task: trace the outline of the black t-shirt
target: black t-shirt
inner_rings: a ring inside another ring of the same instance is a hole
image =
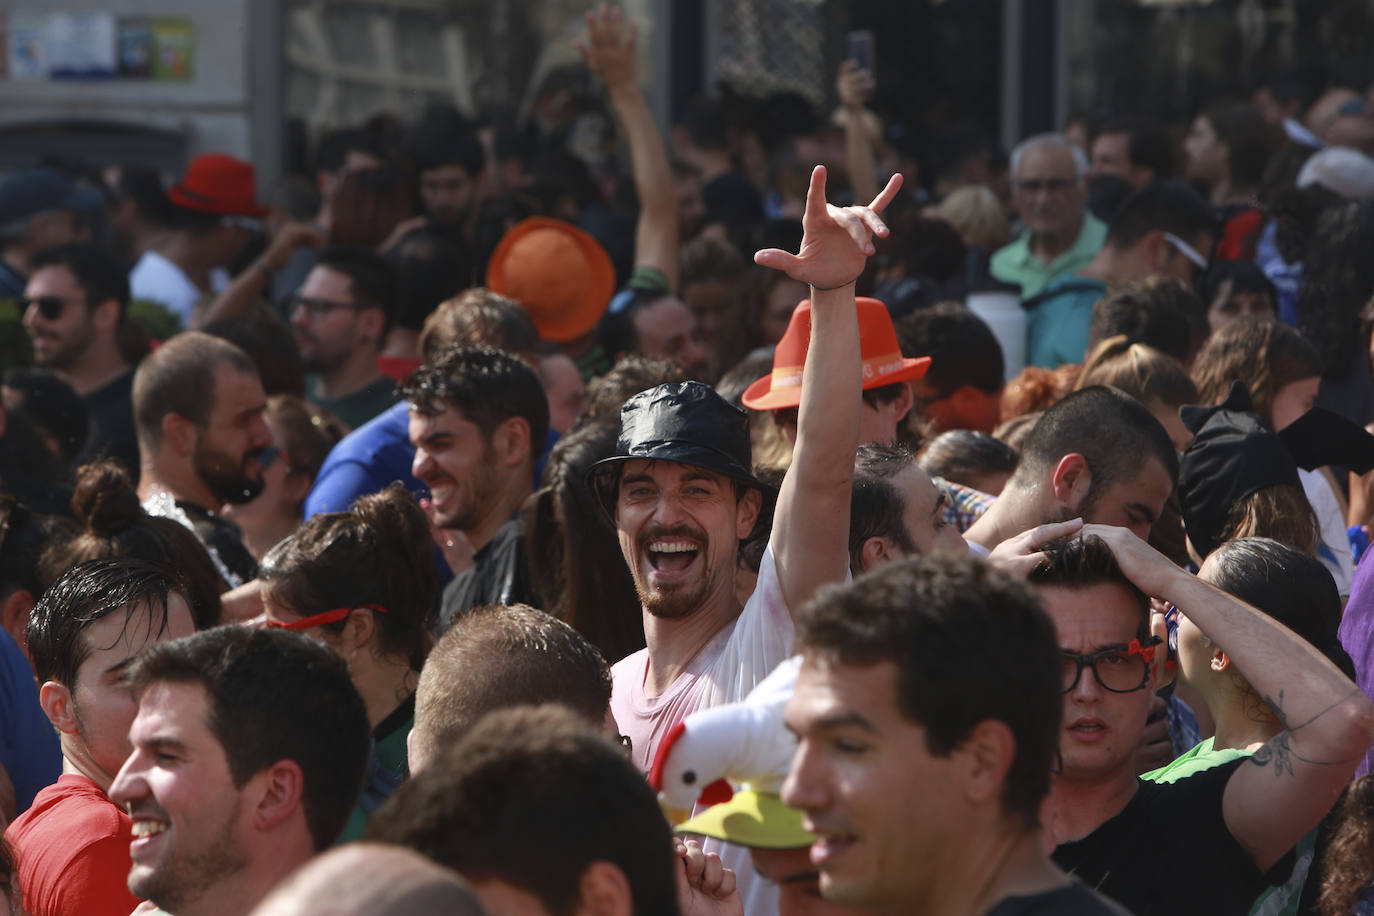
[[[1165,785],[1139,780],[1136,794],[1123,810],[1083,839],[1059,845],[1052,857],[1057,864],[1079,880],[1120,903],[1139,916],[1178,916],[1182,914],[1245,914],[1265,887],[1285,881],[1294,863],[1291,851],[1266,873],[1262,873],[1226,827],[1221,799],[1230,776],[1249,759],[1243,757]]]
[[[1028,896],[1009,897],[1002,900],[988,912],[985,916],[1132,916],[1128,911],[1116,903],[1074,881],[1068,886]]]
[[[139,455],[132,408],[133,369],[129,369],[113,381],[84,397],[88,418],[87,440],[77,462],[78,467],[102,457],[113,458],[125,466],[136,481],[139,471]]]
[[[493,539],[474,554],[474,565],[455,577],[443,591],[439,630],[445,633],[458,616],[475,607],[492,604],[530,603],[537,601],[529,576],[525,554],[523,522],[518,516],[509,520],[498,529]]]
[[[194,532],[219,561],[230,575],[225,577],[227,586],[236,587],[257,578],[259,570],[257,562],[244,545],[241,532],[237,525],[218,515],[195,504],[178,500],[176,504],[192,522]]]

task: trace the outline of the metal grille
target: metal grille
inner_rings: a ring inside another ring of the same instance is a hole
[[[832,61],[834,40],[827,36],[832,3],[825,0],[712,0],[708,44],[710,49],[708,88],[723,80],[749,95],[760,96],[783,91],[797,91],[818,107],[826,104],[834,77]]]
[[[286,115],[301,119],[312,132],[362,120],[383,110],[410,119],[434,102],[448,102],[470,115],[522,108],[540,77],[554,67],[578,60],[570,42],[582,31],[582,18],[589,5],[583,0],[289,0],[285,5]],[[623,5],[640,22],[640,53],[649,48],[648,0],[632,0]]]

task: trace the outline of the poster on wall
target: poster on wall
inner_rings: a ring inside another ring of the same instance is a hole
[[[118,55],[118,72],[120,77],[129,78],[146,78],[151,76],[154,51],[153,34],[151,21],[145,18],[122,19],[118,23],[117,41]]]
[[[45,33],[48,76],[57,79],[103,79],[113,77],[116,72],[115,33],[115,17],[108,13],[54,13],[49,15]]]
[[[154,54],[152,66],[152,77],[157,80],[170,81],[188,81],[192,79],[194,71],[195,34],[193,25],[187,20],[159,19],[152,22]]]
[[[9,14],[5,49],[8,77],[15,79],[45,79],[48,75],[45,34],[47,15],[14,12]]]

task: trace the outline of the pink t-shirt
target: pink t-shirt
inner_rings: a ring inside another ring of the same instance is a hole
[[[791,654],[794,632],[792,619],[784,600],[770,544],[763,555],[756,587],[739,616],[706,645],[661,696],[645,697],[644,686],[649,657],[647,648],[633,654],[613,665],[612,713],[622,734],[631,737],[634,763],[647,775],[660,741],[672,727],[697,710],[742,700],[762,679]]]
[[[763,555],[756,587],[739,616],[718,633],[661,696],[648,698],[643,691],[648,662],[648,649],[636,652],[613,666],[612,712],[621,733],[631,737],[634,763],[647,775],[659,743],[671,728],[696,710],[741,700],[779,664],[791,655],[794,625],[782,592],[770,543]],[[703,848],[720,856],[724,865],[735,871],[745,910],[751,916],[777,914],[778,888],[757,876],[747,847],[707,839]]]

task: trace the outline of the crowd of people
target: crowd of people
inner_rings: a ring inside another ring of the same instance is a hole
[[[868,108],[873,76],[851,60],[838,72],[833,118],[790,96],[697,99],[664,137],[639,87],[634,25],[606,7],[588,14],[582,68],[551,74],[526,118],[476,123],[443,106],[408,124],[386,116],[320,136],[312,178],[291,178],[261,199],[252,163],[211,152],[170,181],[139,166],[48,161],[0,178],[0,289],[26,339],[6,345],[0,430],[0,912],[33,916],[380,914],[940,914],[1374,914],[1374,559],[1361,562],[1374,520],[1374,91],[1275,78],[1246,100],[1208,103],[1188,125],[1124,115],[1025,138],[1008,153],[964,132],[918,157]],[[1020,304],[993,316],[987,296]]]

